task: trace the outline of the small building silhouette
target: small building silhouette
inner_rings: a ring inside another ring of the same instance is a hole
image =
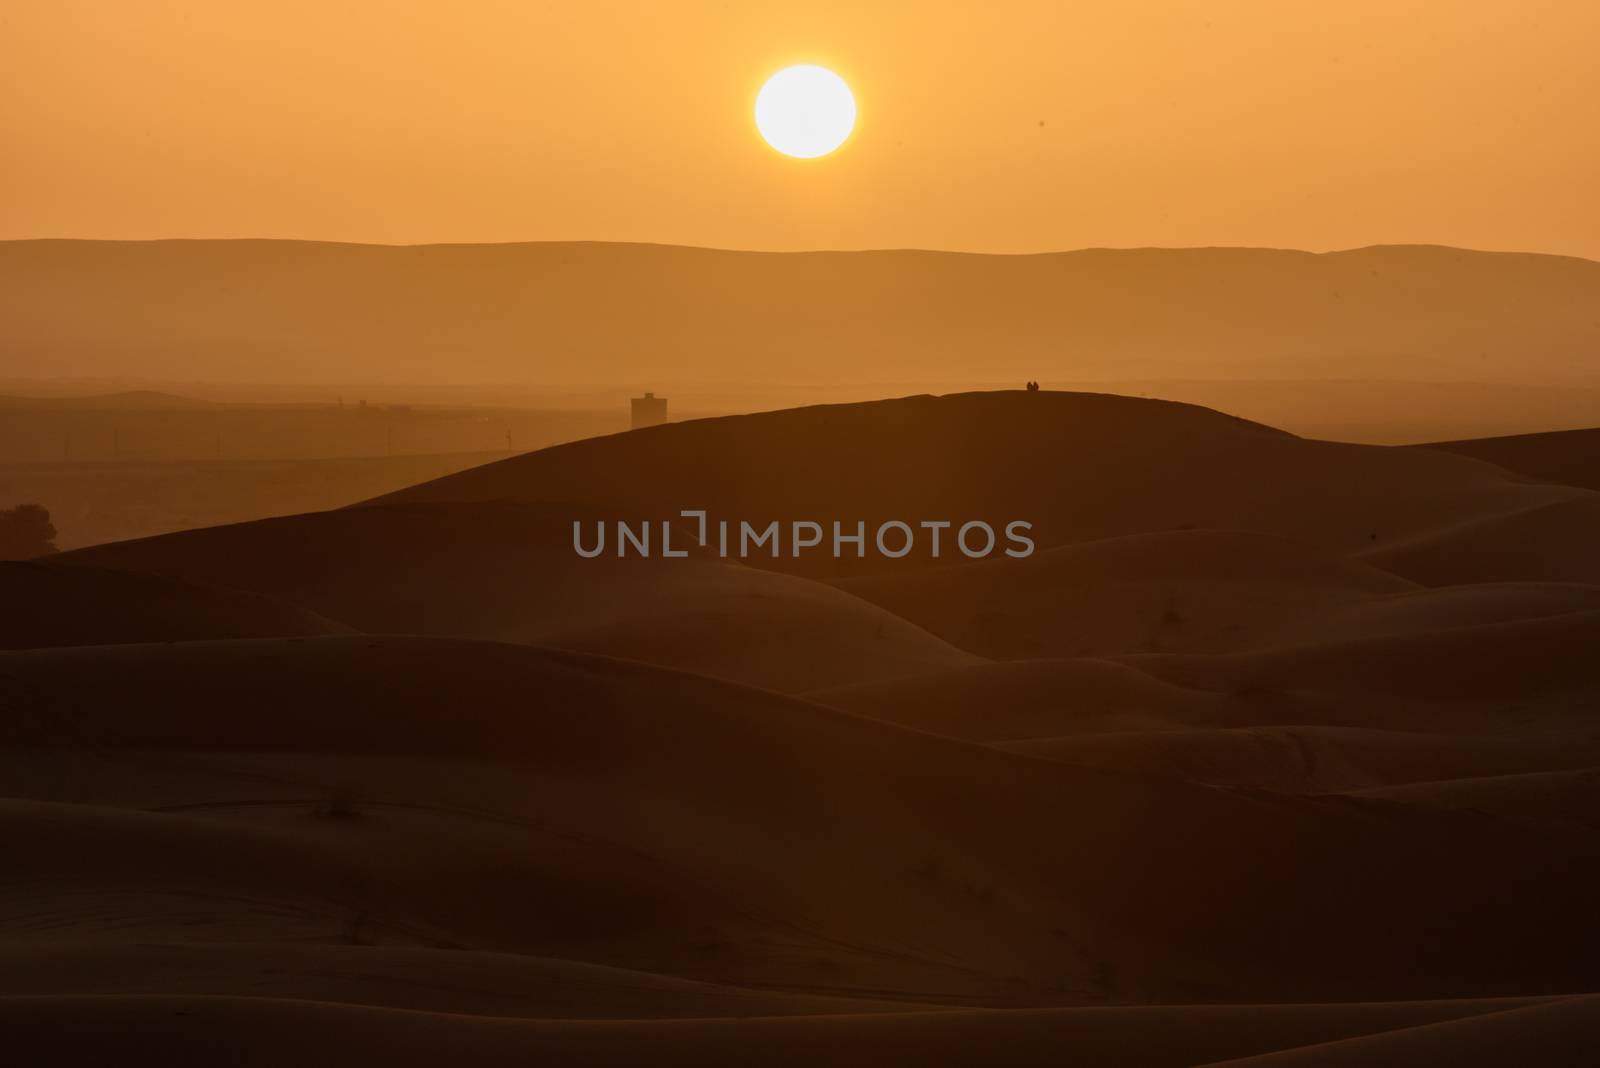
[[[667,399],[657,397],[651,392],[646,392],[643,397],[631,398],[631,426],[635,429],[667,423]]]

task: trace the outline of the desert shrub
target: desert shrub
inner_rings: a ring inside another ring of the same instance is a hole
[[[58,534],[48,511],[41,504],[20,504],[10,509],[0,509],[0,559],[23,560],[45,555],[56,551],[54,540]]]

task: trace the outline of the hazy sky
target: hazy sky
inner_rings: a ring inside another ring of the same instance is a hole
[[[633,240],[763,249],[894,247],[1021,251],[1110,246],[1229,244],[1329,248],[1412,241],[1600,256],[1600,3],[1595,0],[1289,0],[977,2],[783,2],[444,0],[10,0],[0,7],[0,237],[292,237],[399,243],[565,239]],[[766,74],[799,61],[831,66],[854,87],[861,113],[855,136],[835,155],[811,162],[782,158],[756,136],[750,108]]]

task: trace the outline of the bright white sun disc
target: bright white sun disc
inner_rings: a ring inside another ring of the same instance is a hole
[[[815,65],[799,65],[780,70],[769,78],[758,94],[755,107],[756,125],[763,138],[777,151],[795,158],[814,158],[833,152],[850,136],[856,119],[855,100],[847,84],[834,72]]]

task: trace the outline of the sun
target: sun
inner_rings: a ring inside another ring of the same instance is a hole
[[[797,158],[816,158],[833,152],[850,136],[856,121],[856,103],[850,88],[842,78],[831,70],[816,65],[797,65],[778,71],[765,82],[755,101],[755,122],[763,138],[780,153]]]

